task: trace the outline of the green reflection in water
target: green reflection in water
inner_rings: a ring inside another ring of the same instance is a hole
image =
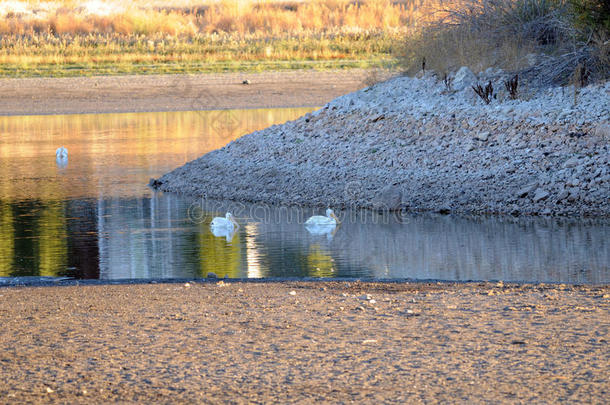
[[[9,276],[13,265],[15,241],[14,242],[15,233],[12,210],[8,204],[4,204],[0,202],[0,277],[5,277]]]
[[[44,203],[28,201],[19,204],[10,204],[0,201],[0,276],[4,277],[13,276],[55,276],[64,274],[67,266],[68,242],[63,202],[51,201]]]
[[[242,260],[243,241],[238,232],[235,233],[229,243],[225,237],[217,237],[212,234],[209,229],[209,224],[205,223],[200,225],[200,230],[198,237],[201,271],[200,276],[204,277],[210,272],[215,273],[218,277],[222,277],[226,276],[232,278],[240,277],[240,271]]]
[[[308,276],[313,277],[333,277],[337,275],[333,266],[333,260],[329,253],[320,247],[319,244],[314,244],[310,246],[309,253],[307,254]]]
[[[37,275],[44,276],[56,276],[67,269],[67,240],[66,221],[63,206],[59,204],[53,204],[42,208],[38,220],[37,227],[38,231],[36,247],[36,260],[39,270]]]

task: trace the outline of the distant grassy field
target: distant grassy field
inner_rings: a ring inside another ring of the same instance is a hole
[[[302,68],[393,67],[401,40],[431,18],[430,5],[438,4],[438,0],[381,0],[241,1],[181,0],[120,2],[113,0],[98,0],[82,1],[61,0],[57,1],[0,1],[0,75],[6,77],[61,76],[138,73],[249,71]]]

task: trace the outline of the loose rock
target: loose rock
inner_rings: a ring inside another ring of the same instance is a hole
[[[457,71],[453,80],[453,89],[459,91],[468,88],[472,85],[476,83],[477,79],[473,72],[468,68],[464,66]]]

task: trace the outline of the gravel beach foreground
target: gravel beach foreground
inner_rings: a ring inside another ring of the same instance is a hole
[[[489,403],[605,403],[610,393],[610,352],[608,342],[610,323],[610,290],[609,286],[515,285],[490,284],[317,282],[249,283],[216,282],[175,284],[50,287],[12,287],[0,289],[0,365],[0,403],[221,403],[311,403],[315,402],[402,403],[436,402]]]

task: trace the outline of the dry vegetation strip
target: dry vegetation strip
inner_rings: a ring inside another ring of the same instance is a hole
[[[428,9],[439,1],[405,0],[370,0],[362,2],[347,0],[318,0],[298,2],[254,1],[225,1],[214,3],[203,0],[176,2],[135,2],[97,1],[79,2],[64,0],[59,2],[13,1],[0,4],[0,75],[10,76],[65,75],[96,73],[223,71],[228,70],[262,70],[270,68],[337,67],[364,67],[390,64],[404,35],[415,30],[432,16]]]
[[[551,81],[565,84],[578,66],[591,70],[591,79],[606,79],[610,73],[607,66],[610,59],[610,10],[603,0],[307,0],[300,1],[264,0],[204,0],[120,2],[116,0],[60,1],[35,1],[14,0],[0,2],[0,76],[57,76],[98,74],[254,71],[301,68],[390,67],[398,64],[413,73],[421,69],[423,58],[427,60],[427,67],[442,74],[465,65],[477,72],[491,66],[517,71],[531,64],[527,54],[568,56],[540,62],[540,70],[534,75],[552,77]]]

